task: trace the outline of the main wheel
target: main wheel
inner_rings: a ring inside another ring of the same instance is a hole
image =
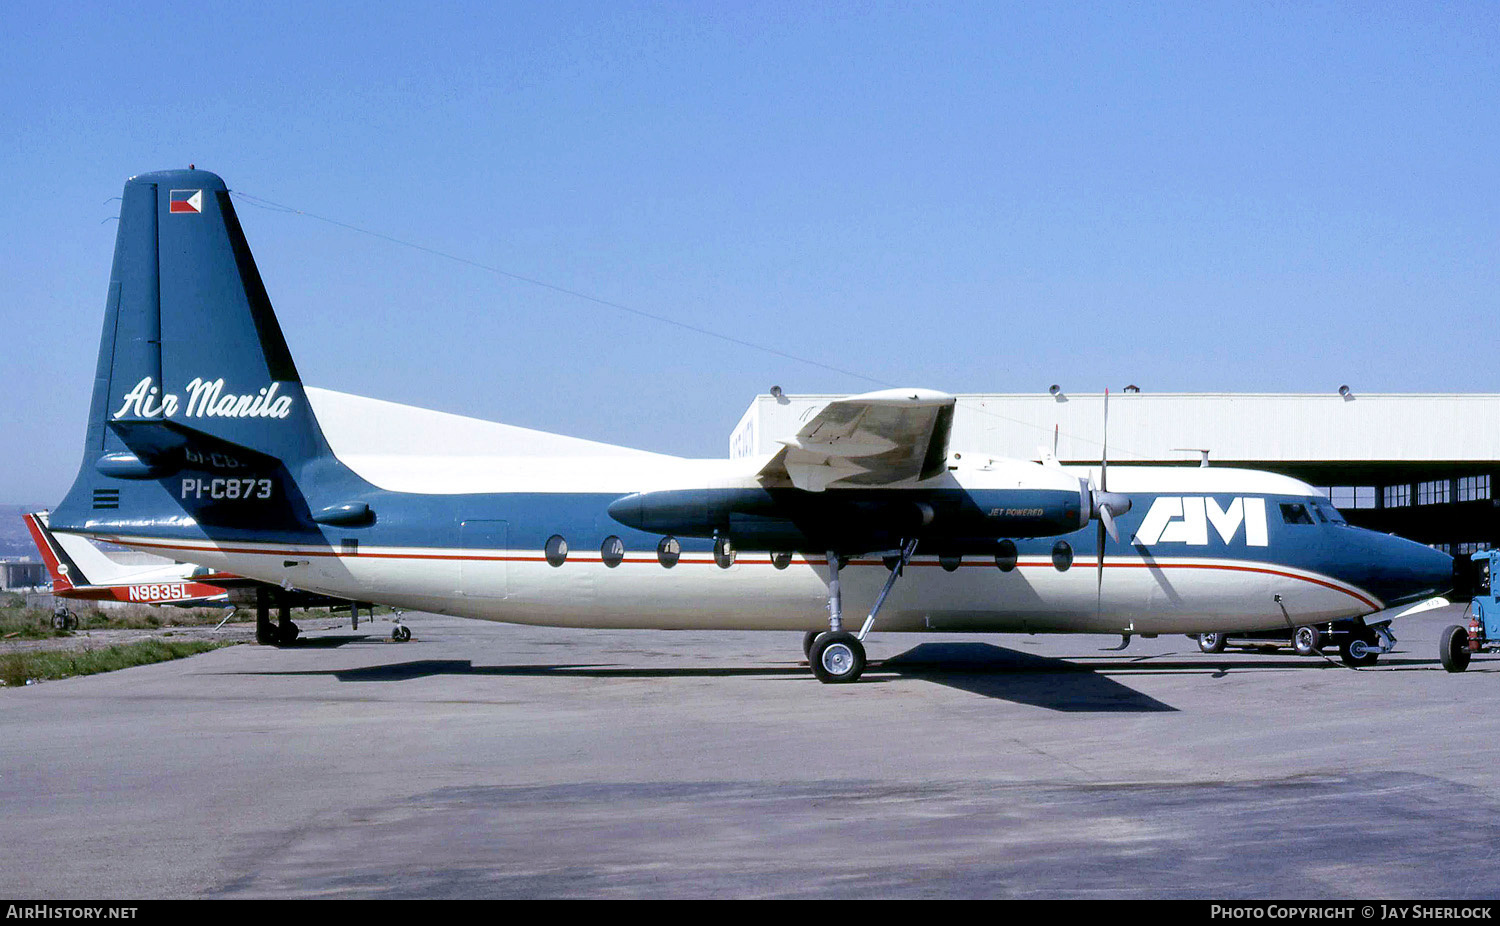
[[[406,642],[410,640],[411,634],[410,630],[404,625],[398,625],[393,629],[392,638],[393,642]]]
[[[805,657],[811,660],[811,654],[813,645],[818,637],[829,631],[813,630],[805,633],[803,640],[803,648]]]
[[[1348,634],[1341,642],[1339,647],[1341,660],[1347,665],[1357,667],[1373,666],[1378,660],[1379,652],[1375,635],[1366,629]]]
[[[276,632],[276,644],[284,646],[293,644],[300,635],[300,628],[293,622],[289,621],[284,625],[278,625]]]
[[[862,673],[866,662],[864,648],[858,639],[852,634],[843,631],[836,633],[829,632],[819,636],[814,642],[809,659],[815,675],[823,683],[846,683],[856,681]]]
[[[1198,636],[1198,642],[1201,651],[1207,654],[1216,654],[1224,652],[1227,642],[1227,637],[1221,633],[1205,633]]]
[[[1322,636],[1320,630],[1315,626],[1303,626],[1297,628],[1293,636],[1293,643],[1296,653],[1301,656],[1312,656],[1318,654],[1322,646]]]
[[[1440,659],[1444,669],[1449,672],[1462,672],[1468,667],[1472,654],[1470,649],[1467,629],[1461,625],[1453,625],[1446,628],[1440,637],[1439,650]]]

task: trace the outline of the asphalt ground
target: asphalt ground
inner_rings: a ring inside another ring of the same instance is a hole
[[[810,676],[796,636],[784,633],[611,632],[520,627],[411,614],[412,642],[390,643],[388,621],[315,631],[291,648],[236,646],[184,660],[0,691],[0,883],[8,896],[46,898],[289,897],[888,897],[1407,899],[1500,897],[1496,686],[1500,657],[1477,656],[1466,674],[1447,674],[1437,665],[1437,635],[1460,614],[1450,608],[1397,622],[1398,650],[1358,672],[1326,659],[1231,651],[1209,657],[1183,636],[1142,639],[1115,653],[1115,637],[871,635],[871,667],[858,685],[824,686]]]

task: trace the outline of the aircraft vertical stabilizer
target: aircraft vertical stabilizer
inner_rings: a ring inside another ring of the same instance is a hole
[[[142,174],[125,183],[83,462],[73,489],[51,517],[54,529],[107,531],[112,525],[181,522],[184,508],[194,521],[235,527],[253,513],[256,528],[308,525],[300,484],[308,466],[320,465],[325,477],[347,472],[334,460],[313,414],[223,180],[210,172],[189,170]],[[245,494],[265,503],[252,512],[231,504]]]

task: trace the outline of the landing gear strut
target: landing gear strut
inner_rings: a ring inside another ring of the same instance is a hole
[[[256,589],[256,642],[260,645],[273,645],[276,641],[276,629],[269,617],[270,593],[268,588],[259,585]]]
[[[866,666],[866,657],[862,641],[873,627],[877,615],[916,549],[917,541],[913,539],[905,543],[891,568],[891,573],[858,634],[851,634],[843,629],[840,572],[843,561],[835,551],[828,551],[827,558],[829,569],[829,628],[828,632],[810,631],[804,636],[804,649],[816,677],[823,683],[847,683],[857,681]]]

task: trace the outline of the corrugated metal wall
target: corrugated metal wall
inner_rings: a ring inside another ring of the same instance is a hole
[[[1210,460],[1245,462],[1326,461],[1500,461],[1500,395],[1480,394],[1443,395],[1233,394],[1110,393],[1109,458],[1119,461],[1197,461],[1200,448],[1210,450]],[[1057,456],[1064,461],[1097,461],[1103,429],[1103,395],[1063,393],[1059,395],[959,395],[950,449],[955,451],[1034,459],[1040,447],[1051,449],[1057,428]],[[840,396],[783,396],[780,400],[764,394],[753,402],[730,439],[736,456],[773,452],[778,439],[790,437],[825,403]]]

